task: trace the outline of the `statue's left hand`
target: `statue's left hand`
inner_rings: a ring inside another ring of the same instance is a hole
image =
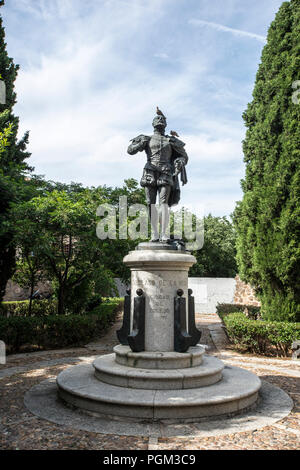
[[[175,168],[175,172],[173,174],[174,177],[178,176],[178,175],[181,171],[183,167],[183,161],[182,163],[181,159],[176,159],[178,160],[175,160],[174,164]]]

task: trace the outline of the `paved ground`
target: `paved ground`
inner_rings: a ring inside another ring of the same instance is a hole
[[[107,434],[71,430],[71,428],[60,426],[33,416],[23,405],[24,393],[33,386],[48,378],[54,377],[71,363],[78,363],[80,358],[108,353],[117,342],[115,338],[115,331],[119,326],[118,321],[103,338],[82,348],[8,356],[7,366],[0,366],[0,449],[59,449],[134,450],[139,449],[162,450],[188,449],[192,450],[215,449],[287,449],[294,450],[299,448],[300,436],[300,370],[299,363],[286,359],[265,358],[239,354],[231,349],[218,317],[214,315],[197,315],[198,326],[202,331],[201,343],[208,346],[207,352],[220,358],[229,364],[240,366],[256,373],[263,379],[282,388],[294,400],[294,407],[290,415],[275,424],[256,431],[251,431],[222,436],[187,438],[147,438],[110,435],[107,428]],[[69,358],[67,364],[65,358]]]

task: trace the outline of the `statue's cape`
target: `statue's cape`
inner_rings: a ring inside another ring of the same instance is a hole
[[[180,175],[181,175],[181,179],[182,185],[183,185],[187,184],[188,180],[187,179],[187,175],[185,167],[188,161],[188,157],[184,148],[185,147],[185,143],[173,136],[166,136],[168,137],[173,150],[175,151],[174,159],[178,158],[179,157],[183,157],[185,161],[185,165],[182,168]],[[178,177],[177,180],[178,182]]]

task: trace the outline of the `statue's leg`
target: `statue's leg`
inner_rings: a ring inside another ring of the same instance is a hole
[[[156,205],[157,187],[148,186],[150,187],[145,187],[146,198],[148,210],[148,212],[150,219],[152,232],[151,237],[151,241],[159,241],[158,220],[159,216],[156,207]]]
[[[161,241],[165,242],[169,240],[170,239],[169,228],[169,207],[168,203],[171,191],[171,186],[167,185],[165,185],[160,187],[159,192],[159,198],[160,222],[161,232],[160,237]]]

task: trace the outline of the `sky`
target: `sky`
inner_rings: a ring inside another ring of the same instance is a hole
[[[30,130],[30,165],[34,166],[36,174],[44,175],[48,180],[66,182],[79,182],[86,186],[122,186],[124,180],[132,177],[140,181],[145,159],[145,152],[132,156],[126,154],[129,140],[140,134],[151,135],[156,106],[167,116],[167,133],[174,129],[185,143],[189,159],[187,170],[189,183],[182,190],[182,204],[218,216],[229,216],[242,196],[240,181],[244,175],[242,144],[245,134],[245,129],[242,115],[251,99],[256,74],[269,26],[282,2],[281,0],[84,0],[6,0],[6,4],[1,10],[5,28],[8,53],[21,66],[16,85],[18,101],[14,111],[20,118],[20,137],[26,130]]]

